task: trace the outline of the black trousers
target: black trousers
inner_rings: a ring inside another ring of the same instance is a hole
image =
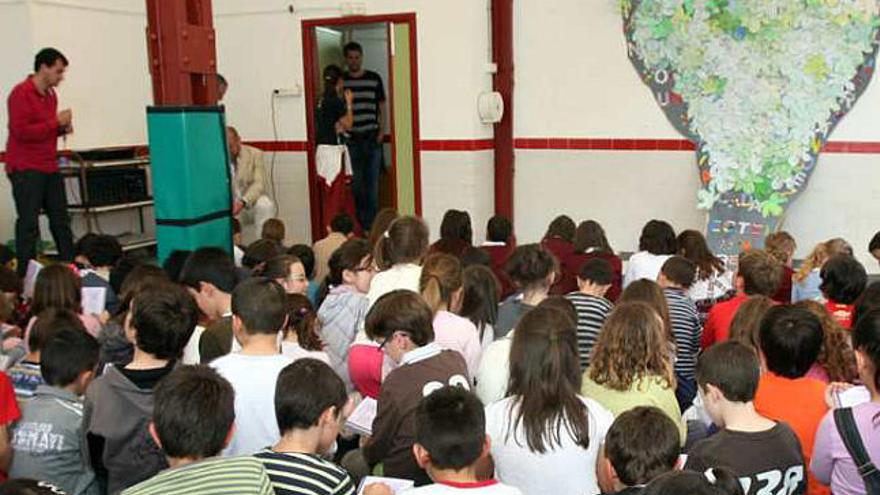
[[[16,171],[8,175],[12,188],[17,215],[15,230],[19,275],[25,276],[28,262],[36,256],[36,244],[39,237],[39,216],[41,209],[47,214],[51,232],[57,247],[60,259],[64,261],[73,261],[74,249],[63,178],[60,173],[46,173],[30,170]]]

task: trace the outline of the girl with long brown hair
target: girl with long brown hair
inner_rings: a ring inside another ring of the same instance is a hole
[[[676,382],[674,375],[672,358],[662,318],[651,306],[643,302],[621,302],[607,319],[593,351],[589,367],[585,373],[581,391],[583,395],[594,399],[615,414],[640,406],[655,406],[663,411],[678,425],[683,443],[686,435],[686,429],[675,394]]]
[[[705,238],[701,232],[694,230],[685,230],[679,234],[677,239],[678,247],[678,254],[693,262],[697,267],[697,275],[695,280],[688,291],[690,298],[694,301],[704,321],[709,311],[716,302],[729,298],[735,293],[734,278],[733,272],[727,269],[725,262],[711,251]]]
[[[820,353],[816,363],[806,376],[818,379],[826,383],[837,382],[844,382],[853,383],[858,377],[855,355],[852,346],[849,332],[842,327],[820,303],[813,301],[800,301],[793,306],[804,308],[817,316],[822,324],[823,334],[823,341]]]
[[[489,405],[486,413],[487,433],[491,439],[491,450],[497,477],[504,483],[519,488],[524,495],[552,494],[557,495],[576,495],[599,492],[594,468],[601,443],[613,419],[611,413],[596,402],[579,394],[581,383],[574,319],[562,310],[543,304],[522,317],[516,329],[510,353],[508,397]]]

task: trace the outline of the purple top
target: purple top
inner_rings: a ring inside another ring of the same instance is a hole
[[[812,474],[823,484],[830,484],[832,492],[836,495],[866,495],[866,488],[850,456],[837,429],[832,411],[828,412],[821,422],[816,436],[811,465]],[[871,460],[876,465],[880,464],[880,402],[870,402],[854,406],[853,412],[860,435]]]

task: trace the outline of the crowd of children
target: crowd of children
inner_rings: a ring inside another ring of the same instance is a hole
[[[651,219],[640,233],[639,251],[627,258],[613,251],[599,222],[556,217],[539,243],[517,245],[509,219],[494,216],[487,224],[488,241],[475,246],[469,213],[453,209],[444,214],[439,240],[431,245],[424,220],[383,209],[365,239],[345,213],[332,219],[326,237],[313,245],[285,246],[285,224],[276,218],[264,223],[261,239],[243,247],[236,236],[234,253],[215,246],[172,253],[161,267],[125,255],[113,237],[91,235],[79,240],[75,265],[48,264],[26,284],[7,266],[0,267],[0,470],[0,494],[264,494],[295,495],[484,494],[488,495],[701,494],[723,495],[880,494],[880,284],[868,284],[867,273],[843,238],[821,242],[799,268],[794,264],[795,238],[782,231],[767,236],[765,249],[749,249],[730,261],[711,252],[703,235],[690,229],[677,234],[669,223]],[[100,288],[105,306],[86,310],[83,288]],[[871,240],[869,252],[880,253],[880,240]]]

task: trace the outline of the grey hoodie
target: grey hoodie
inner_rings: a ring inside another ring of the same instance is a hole
[[[89,464],[82,433],[83,407],[82,401],[73,393],[63,389],[40,384],[31,400],[24,406],[23,415],[12,431],[13,461],[9,472],[10,478],[34,478],[54,484],[72,495],[95,495],[99,493],[95,475]]]
[[[332,288],[319,308],[318,316],[322,324],[321,329],[321,338],[327,347],[326,351],[330,359],[331,366],[344,381],[349,392],[354,389],[349,376],[347,361],[350,347],[358,332],[363,326],[369,307],[369,301],[366,295],[345,286]]]
[[[125,489],[149,478],[168,467],[164,454],[151,438],[148,429],[153,409],[153,390],[139,388],[121,373],[119,369],[112,365],[107,367],[103,375],[94,381],[87,390],[83,427],[87,436],[92,458],[96,465],[100,462],[106,470],[108,494],[114,495]],[[101,452],[94,452],[96,448]]]

